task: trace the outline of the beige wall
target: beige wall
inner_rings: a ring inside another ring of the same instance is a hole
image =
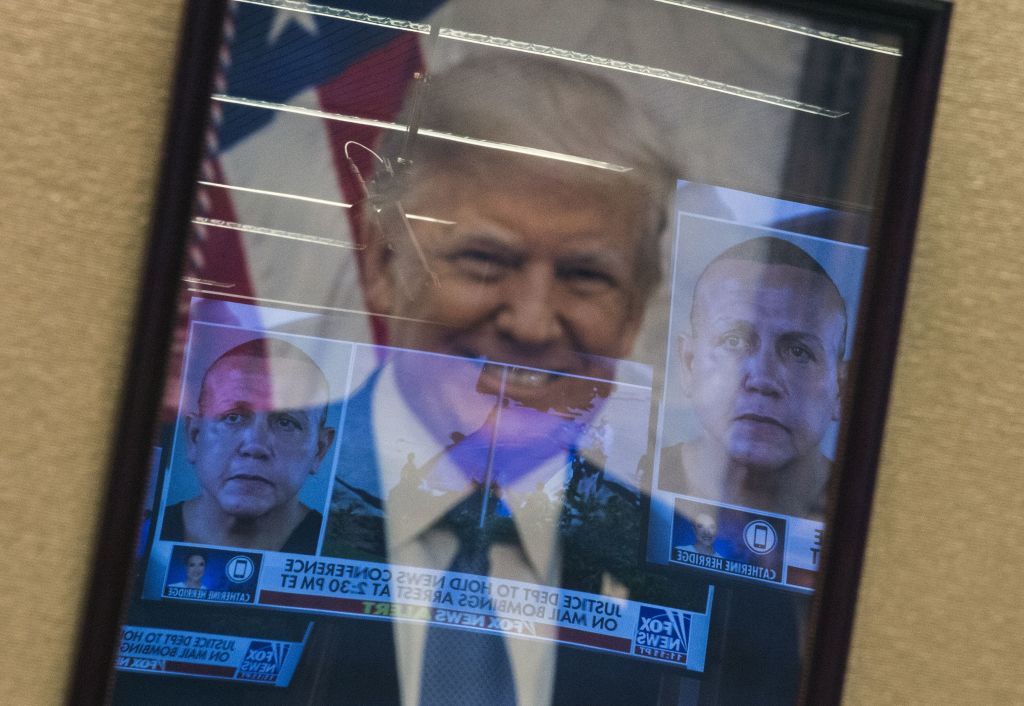
[[[846,694],[849,703],[1023,703],[1024,689],[1021,666],[1024,650],[1024,292],[1024,45],[1024,4],[1018,0],[966,0],[956,4],[915,256],[860,599]]]
[[[1024,475],[1020,443],[1024,438],[1024,316],[1020,315],[1024,289],[1024,70],[1024,4],[1016,0],[965,0],[957,9],[912,282],[847,687],[848,703],[1023,702],[1024,681],[1017,676],[1024,647]],[[121,374],[164,113],[181,1],[127,3],[104,0],[47,7],[2,0],[4,41],[0,43],[0,283],[0,395],[0,544],[5,550],[0,578],[0,703],[53,703],[62,693],[90,548],[94,504],[102,489],[105,457]]]
[[[0,44],[0,376],[0,543],[5,558],[0,577],[0,704],[57,703],[63,690],[91,551],[95,506],[102,492],[105,461],[119,390],[159,150],[181,2],[123,2],[111,0],[61,4],[0,1],[3,37]]]

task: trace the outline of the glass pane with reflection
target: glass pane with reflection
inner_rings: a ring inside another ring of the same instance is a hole
[[[316,5],[286,0],[244,0],[230,5],[183,278],[171,369],[154,450],[151,496],[111,694],[115,703],[222,703],[255,699],[301,703],[790,703],[797,695],[845,388],[900,50],[897,37],[749,4],[648,0],[334,2]]]

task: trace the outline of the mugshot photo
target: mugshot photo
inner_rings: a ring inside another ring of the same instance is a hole
[[[336,461],[337,439],[351,354],[349,345],[335,341],[198,322],[191,329],[184,381],[169,471],[163,492],[159,540],[305,554],[317,552],[332,469]]]
[[[786,221],[813,219],[826,226],[832,211],[747,194],[730,205],[730,189],[707,189],[702,198],[715,200],[715,217],[680,206],[673,278],[672,311],[666,357],[664,403],[659,441],[658,488],[673,493],[804,518],[822,518],[826,491],[833,463],[866,254],[862,246],[786,231]],[[741,224],[744,208],[776,215],[778,227]]]

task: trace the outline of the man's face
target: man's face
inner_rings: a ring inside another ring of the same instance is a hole
[[[614,359],[628,356],[641,320],[646,295],[636,283],[637,251],[645,219],[639,196],[605,186],[594,187],[541,173],[528,175],[497,166],[497,177],[480,179],[443,172],[431,175],[402,200],[406,211],[455,222],[451,225],[410,221],[430,274],[407,237],[393,238],[395,249],[369,267],[368,300],[375,312],[430,322],[419,323],[400,318],[389,322],[390,344],[401,347],[509,364],[503,379],[503,366],[485,365],[474,392],[494,396],[504,384],[504,393],[515,402],[536,410],[573,414],[590,408],[609,386],[572,376],[607,380],[614,376]],[[448,405],[468,405],[465,399],[448,401]],[[437,375],[430,377],[431,387],[439,388]]]
[[[693,525],[696,537],[696,544],[710,547],[713,543],[717,535],[717,523],[710,515],[704,514],[700,514],[694,520]]]
[[[186,565],[187,577],[190,582],[195,583],[199,582],[203,577],[205,573],[206,561],[201,555],[193,555],[188,558]]]
[[[293,502],[306,479],[314,472],[333,441],[333,429],[320,427],[320,416],[327,401],[318,373],[311,364],[288,359],[263,359],[252,357],[232,357],[221,360],[207,374],[202,396],[200,413],[187,419],[188,459],[194,466],[203,494],[213,499],[224,513],[240,518],[253,519]]]
[[[703,277],[694,296],[693,336],[681,338],[683,380],[708,439],[724,450],[729,460],[753,468],[776,469],[814,455],[831,422],[839,418],[842,368],[839,358],[845,326],[840,299],[824,277],[789,265],[764,265],[752,262],[727,260],[715,264]]]

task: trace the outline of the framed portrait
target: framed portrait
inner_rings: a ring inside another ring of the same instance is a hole
[[[119,424],[72,690],[83,699],[116,703],[230,703],[261,699],[289,703],[832,703],[839,698],[950,7],[939,0],[836,1],[547,0],[541,1],[198,0],[188,3],[144,285]]]

